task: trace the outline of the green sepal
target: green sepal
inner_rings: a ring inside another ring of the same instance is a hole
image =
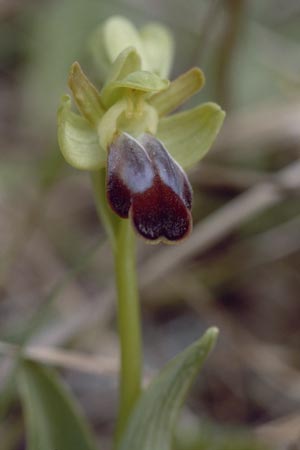
[[[106,165],[106,153],[100,146],[97,132],[91,126],[86,119],[71,111],[71,99],[68,95],[62,96],[62,100],[58,110],[58,140],[61,151],[66,161],[72,166],[78,169],[85,170],[96,170]]]
[[[176,421],[181,407],[191,385],[215,343],[217,338],[218,332],[217,328],[210,328],[201,339],[197,341],[172,360],[167,365],[158,375],[140,397],[132,414],[129,418],[128,424],[119,446],[117,450],[170,450]]]
[[[135,26],[128,20],[124,17],[120,16],[113,16],[106,21],[103,26],[103,37],[105,46],[109,61],[112,63],[125,48],[130,47],[134,47],[140,55],[142,59],[143,63],[143,70],[149,70],[148,66],[148,62],[143,60],[146,59],[146,55],[144,53],[143,45],[141,41],[139,33]]]
[[[111,68],[112,63],[109,59],[106,50],[103,37],[103,25],[99,25],[92,34],[89,41],[89,46],[92,57],[95,64],[100,77],[101,81],[105,81]]]
[[[112,65],[107,77],[107,81],[101,92],[101,97],[106,107],[110,106],[117,100],[117,96],[115,92],[111,90],[111,84],[126,77],[132,72],[139,71],[141,68],[141,61],[140,57],[135,48],[129,47],[122,52],[120,54]]]
[[[26,448],[29,450],[52,450],[56,449],[71,450],[96,450],[96,446],[92,435],[87,423],[78,406],[66,387],[60,380],[54,371],[44,367],[36,363],[28,361],[24,361],[21,365],[18,372],[17,381],[20,392],[25,418],[27,438],[27,444]]]
[[[78,108],[81,113],[88,121],[92,126],[96,126],[99,121],[104,114],[105,110],[102,104],[99,92],[84,73],[78,62],[75,62],[71,67],[70,73],[69,75],[68,84],[71,90],[76,104]]]
[[[105,77],[106,77],[111,66],[116,59],[123,50],[129,47],[134,47],[142,60],[142,66],[143,70],[150,70],[150,69],[140,36],[137,30],[129,20],[121,16],[113,16],[98,27],[92,36],[91,43],[91,48],[95,61]]]
[[[164,116],[168,114],[180,106],[201,89],[205,82],[205,78],[203,73],[200,69],[195,67],[186,72],[170,83],[168,89],[155,94],[149,99],[150,104],[155,107],[158,112],[159,116]]]
[[[119,55],[113,64],[111,68],[107,78],[107,82],[101,93],[101,94],[105,91],[105,87],[111,83],[116,81],[121,80],[133,72],[141,70],[141,60],[139,55],[134,47],[129,47],[122,51]]]
[[[140,30],[140,35],[150,68],[151,71],[162,77],[168,77],[172,65],[174,53],[174,43],[172,35],[167,28],[157,23],[149,23]]]
[[[93,34],[91,40],[91,50],[96,63],[102,74],[103,79],[107,77],[109,69],[121,52],[128,47],[134,47],[141,58],[143,70],[154,72],[163,77],[167,77],[173,60],[174,50],[174,45],[172,36],[168,29],[158,23],[150,23],[144,27],[139,32],[131,22],[122,16],[113,16],[100,25]]]
[[[165,145],[168,150],[175,160],[185,169],[194,165],[203,158],[213,143],[219,131],[225,117],[225,113],[217,104],[211,103],[206,103],[190,110],[164,118],[159,121],[157,136]]]

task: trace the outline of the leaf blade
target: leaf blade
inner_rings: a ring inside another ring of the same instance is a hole
[[[51,450],[55,449],[74,450],[96,450],[92,437],[85,421],[72,397],[56,375],[54,371],[47,369],[36,363],[24,360],[18,372],[17,381],[20,393],[26,420],[28,441],[27,446],[28,450]]]
[[[201,339],[197,341],[189,347],[168,364],[142,395],[129,421],[128,425],[118,450],[169,450],[170,448],[173,430],[180,408],[193,381],[198,371],[204,362],[208,354],[214,345],[219,331],[215,328],[210,328]]]

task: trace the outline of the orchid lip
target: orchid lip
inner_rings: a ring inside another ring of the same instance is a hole
[[[151,135],[145,133],[136,140],[127,133],[121,133],[116,136],[109,149],[107,167],[107,196],[112,209],[122,218],[130,217],[135,228],[139,235],[151,242],[165,242],[170,243],[179,241],[187,237],[192,228],[191,208],[192,198],[192,189],[184,171],[174,160],[160,141]]]

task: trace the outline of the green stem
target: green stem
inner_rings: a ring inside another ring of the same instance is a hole
[[[122,220],[120,226],[115,249],[115,263],[116,279],[118,302],[118,320],[121,354],[120,394],[119,407],[119,414],[117,428],[117,441],[119,440],[126,426],[127,421],[130,414],[140,393],[141,385],[141,344],[140,313],[136,274],[134,234],[129,220]]]
[[[97,212],[105,227],[111,242],[114,254],[118,310],[118,322],[120,345],[121,360],[120,369],[120,381],[119,408],[116,438],[116,442],[118,443],[125,429],[128,418],[138,398],[141,388],[141,374],[142,362],[141,339],[140,313],[136,269],[135,246],[135,236],[130,221],[125,219],[120,219],[112,212],[107,203],[105,192],[105,172],[102,170],[97,172],[92,172],[92,179]]]

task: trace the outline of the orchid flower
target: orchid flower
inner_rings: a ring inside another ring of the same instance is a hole
[[[62,153],[69,164],[78,169],[93,171],[106,167],[106,192],[108,202],[114,212],[122,218],[130,218],[137,233],[150,242],[177,242],[186,237],[192,229],[192,189],[185,171],[199,162],[210,148],[222,124],[225,114],[216,103],[205,103],[187,111],[170,114],[201,89],[204,83],[204,77],[201,69],[193,68],[171,82],[167,79],[173,56],[173,42],[169,33],[162,25],[150,24],[139,31],[123,17],[111,17],[94,34],[92,47],[95,58],[106,80],[101,90],[96,89],[76,61],[72,66],[69,77],[69,86],[80,115],[71,110],[71,98],[67,95],[62,98],[58,113],[58,139]]]

